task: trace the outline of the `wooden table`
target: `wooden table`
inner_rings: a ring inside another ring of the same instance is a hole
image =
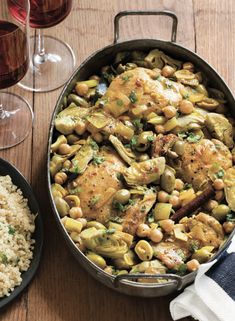
[[[175,295],[152,299],[145,299],[125,296],[110,290],[92,278],[86,271],[81,268],[70,252],[59,232],[51,210],[47,194],[46,171],[46,165],[48,130],[52,113],[57,99],[61,89],[51,92],[34,94],[23,90],[15,86],[12,91],[25,97],[32,105],[35,117],[34,127],[28,138],[21,144],[11,149],[0,152],[0,156],[12,162],[31,182],[42,211],[45,229],[45,242],[43,255],[40,267],[36,276],[27,290],[4,311],[0,312],[0,321],[120,321],[149,320],[168,321],[172,320],[169,311],[169,303]],[[215,67],[231,88],[235,91],[235,58],[235,26],[234,22],[235,10],[235,2],[231,0],[124,0],[74,0],[73,12],[68,16],[66,20],[57,26],[47,30],[47,34],[54,35],[68,42],[75,52],[78,66],[87,57],[96,50],[113,42],[113,18],[119,11],[129,9],[167,9],[175,11],[179,19],[177,42],[195,51]],[[121,39],[148,37],[170,40],[171,24],[169,18],[151,17],[131,17],[122,19],[121,26]]]

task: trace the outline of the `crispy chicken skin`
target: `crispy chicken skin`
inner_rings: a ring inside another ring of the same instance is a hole
[[[94,219],[100,222],[105,223],[110,219],[111,215],[114,211],[112,208],[112,201],[114,193],[118,190],[122,188],[122,182],[118,179],[117,174],[123,171],[125,167],[124,163],[119,157],[115,151],[110,149],[105,148],[100,151],[99,156],[103,158],[104,161],[98,165],[93,163],[90,163],[84,173],[76,178],[76,182],[81,188],[81,193],[80,191],[79,196],[81,203],[81,207],[85,218]],[[104,204],[99,202],[104,199],[108,200]]]
[[[132,104],[130,97],[131,92],[135,92],[137,99],[139,105],[145,105],[150,107],[157,104],[158,108],[164,107],[168,105],[170,100],[172,105],[177,106],[182,99],[180,92],[181,85],[177,83],[174,83],[171,88],[165,85],[165,81],[170,81],[163,77],[156,81],[156,75],[153,70],[138,67],[136,68],[125,72],[119,76],[116,77],[111,83],[105,95],[108,100],[104,108],[105,112],[110,112],[110,106],[114,101],[115,105],[118,98],[122,100],[125,106],[125,111],[131,108]]]
[[[182,177],[186,182],[191,183],[196,190],[199,190],[201,186],[209,180],[208,176],[208,172],[212,165],[216,164],[220,164],[223,169],[225,170],[232,167],[232,156],[229,150],[223,143],[218,140],[214,139],[210,140],[206,139],[203,139],[196,143],[185,143],[185,147],[184,154],[182,157],[182,164],[181,162],[182,170]]]
[[[152,157],[156,157],[163,156],[167,153],[168,149],[172,147],[174,143],[178,140],[178,137],[174,134],[162,135],[164,134],[158,134],[152,146]]]

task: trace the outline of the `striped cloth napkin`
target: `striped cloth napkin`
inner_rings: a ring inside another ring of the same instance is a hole
[[[235,321],[235,237],[234,237],[226,250],[222,252],[220,256],[214,261],[201,265],[199,269],[194,283],[185,289],[184,292],[174,299],[170,304],[170,310],[173,320],[178,320],[185,317],[190,316],[200,321]]]

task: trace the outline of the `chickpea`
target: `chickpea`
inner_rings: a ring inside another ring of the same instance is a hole
[[[62,185],[66,182],[67,178],[67,174],[63,172],[58,172],[57,174],[56,172],[54,179],[55,183],[60,184],[58,185]]]
[[[71,146],[69,144],[65,143],[64,143],[60,145],[58,149],[58,153],[62,155],[65,155],[70,153],[71,151]]]
[[[223,223],[223,228],[225,232],[226,233],[228,234],[232,232],[235,227],[235,223],[228,221],[227,221]]]
[[[204,204],[204,208],[209,211],[211,211],[218,206],[218,202],[214,200],[210,200]]]
[[[103,137],[101,133],[98,132],[92,135],[92,136],[97,143],[101,143],[103,141]]]
[[[72,207],[69,211],[69,213],[70,217],[74,219],[81,218],[83,215],[81,207]]]
[[[70,168],[72,164],[70,160],[66,160],[63,164],[63,168],[68,169]]]
[[[184,182],[180,179],[177,178],[175,181],[175,188],[178,192],[179,191],[183,190],[184,186]]]
[[[178,190],[177,190],[173,190],[172,194],[170,195],[179,196],[180,194]]]
[[[81,222],[84,229],[85,226],[86,228],[87,222],[87,220],[86,219],[81,217],[82,218],[77,218],[77,221]]]
[[[171,203],[173,207],[179,207],[180,203],[180,200],[178,196],[174,195],[172,195],[171,197],[170,195],[169,201],[170,205]]]
[[[168,233],[172,231],[174,227],[174,221],[170,219],[168,219],[160,221],[160,225],[163,230]]]
[[[224,183],[222,179],[216,179],[213,184],[213,185],[216,190],[220,190],[224,189]]]
[[[216,191],[215,194],[215,200],[219,202],[223,200],[224,198],[224,193],[221,189],[220,191]]]
[[[191,72],[195,71],[194,70],[194,65],[190,62],[185,62],[183,65],[183,69],[187,70]]]
[[[150,233],[150,237],[151,241],[156,242],[154,243],[159,243],[163,238],[163,234],[160,229],[156,228],[152,229]]]
[[[85,83],[77,83],[75,87],[75,90],[78,95],[83,96],[84,96],[88,93],[89,89],[88,85]]]
[[[129,200],[131,195],[130,194],[129,190],[125,189],[121,189],[117,191],[114,196],[114,200],[115,200],[120,203],[122,204],[126,204]]]
[[[77,124],[77,125],[74,130],[75,130],[75,132],[79,135],[83,135],[86,130],[86,125],[83,121],[79,121]]]
[[[194,110],[194,106],[193,106],[192,102],[191,102],[187,100],[182,100],[180,103],[179,107],[179,111],[183,114],[191,114],[193,111]]]
[[[169,201],[170,195],[164,191],[159,191],[158,194],[158,201],[162,203],[167,203]]]
[[[164,116],[168,119],[169,119],[175,116],[176,114],[176,108],[173,106],[166,106],[168,107],[164,107],[162,110],[164,114]]]
[[[97,75],[93,75],[89,77],[89,80],[95,80],[99,81],[100,79],[101,78]]]
[[[138,237],[149,237],[151,229],[150,228],[147,224],[142,223],[141,225],[140,223],[137,229],[136,233]]]
[[[187,269],[191,272],[192,272],[198,269],[200,265],[200,263],[195,259],[193,259],[189,261],[185,264],[187,265]]]
[[[169,77],[170,77],[174,74],[175,70],[173,67],[167,65],[163,67],[161,71],[161,75],[168,78]]]
[[[147,154],[141,154],[138,160],[141,161],[139,162],[145,161],[149,159],[149,155]]]
[[[159,133],[157,134],[161,133],[165,133],[165,129],[163,125],[156,125],[155,128],[156,133]]]

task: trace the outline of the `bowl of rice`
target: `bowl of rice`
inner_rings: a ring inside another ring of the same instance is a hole
[[[43,226],[38,204],[34,195],[31,187],[24,177],[15,167],[5,160],[0,158],[0,308],[6,305],[22,292],[32,279],[35,274],[39,264],[42,250],[43,236]]]

